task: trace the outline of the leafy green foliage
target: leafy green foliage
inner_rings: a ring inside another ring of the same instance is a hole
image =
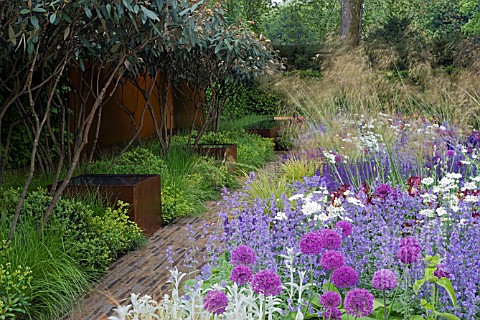
[[[173,184],[162,188],[162,219],[164,224],[167,224],[179,217],[191,214],[194,209],[186,198],[184,192],[179,188]]]
[[[141,231],[135,223],[129,220],[128,213],[128,205],[119,201],[117,209],[107,208],[102,215],[96,215],[94,211],[87,205],[79,201],[71,199],[61,199],[58,203],[53,216],[52,228],[58,228],[58,230],[63,230],[63,235],[66,241],[69,245],[66,252],[75,260],[88,275],[92,279],[96,279],[105,272],[116,257],[120,254],[133,249],[144,243],[145,239]]]
[[[13,249],[7,241],[3,240],[0,243],[0,319],[15,319],[17,315],[24,314],[26,313],[26,307],[30,304],[32,297],[31,287],[32,275],[31,269],[27,266],[17,265],[19,266],[12,266],[10,260],[14,254]]]
[[[478,34],[480,31],[480,3],[475,0],[460,0],[460,11],[464,14],[471,16],[469,20],[462,28],[463,31],[468,34]]]
[[[216,133],[212,132],[206,133],[202,138],[201,143],[210,144],[237,144],[237,162],[241,165],[246,166],[249,170],[254,167],[260,167],[273,158],[274,152],[274,144],[272,140],[267,138],[263,138],[257,135],[247,133],[244,129],[235,129],[237,130],[225,131]]]
[[[236,94],[227,101],[222,117],[229,120],[238,118],[253,114],[260,115],[276,115],[280,110],[282,102],[282,97],[269,88],[262,88],[254,84],[245,85],[239,84],[237,87]]]
[[[91,167],[91,172],[100,173],[125,174],[161,174],[165,169],[165,162],[158,156],[157,156],[151,151],[145,148],[138,147],[124,153],[117,159],[98,161],[94,162]]]

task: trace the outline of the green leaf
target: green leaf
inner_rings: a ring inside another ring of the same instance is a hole
[[[426,300],[424,299],[422,299],[420,303],[425,309],[430,310],[434,310],[434,309],[433,305]]]
[[[374,300],[373,303],[373,310],[380,309],[378,308],[383,308],[384,306],[383,302],[382,302],[378,300]]]
[[[38,30],[39,29],[40,29],[39,23],[37,18],[35,16],[31,16],[30,20],[33,27]]]
[[[113,45],[110,51],[113,53],[117,52],[120,47],[121,44],[119,43],[115,43],[117,44]]]
[[[92,17],[92,13],[89,7],[85,6],[84,10],[86,15],[89,19]]]
[[[36,7],[31,10],[34,12],[41,13],[45,13],[47,12],[44,8]]]
[[[426,279],[423,279],[415,281],[414,286],[413,284],[413,289],[416,295],[417,294],[418,294],[419,289],[421,288],[426,281]]]
[[[30,13],[30,10],[28,9],[22,9],[20,12],[20,14],[24,15]]]
[[[451,300],[455,308],[457,307],[457,300],[455,294],[454,289],[451,283],[450,279],[446,278],[441,278],[436,281],[437,284],[445,289]]]
[[[410,320],[424,320],[423,316],[419,315],[415,315],[411,317]]]
[[[436,315],[444,317],[447,319],[452,320],[459,320],[461,319],[452,314],[448,313],[443,313],[435,312]]]
[[[31,42],[29,42],[27,46],[27,50],[28,54],[31,54],[29,55],[33,54],[35,47],[34,49],[34,44]]]
[[[70,26],[66,26],[68,27],[64,30],[64,39],[65,41],[68,37],[70,32]]]
[[[141,6],[141,9],[144,14],[150,19],[156,21],[160,21],[160,20],[156,14],[156,13],[148,9],[143,6]]]
[[[333,291],[339,294],[340,296],[340,293],[337,288],[336,288],[334,284],[330,283],[325,283],[322,287],[322,288],[325,292],[332,291]]]
[[[57,18],[56,13],[52,13],[49,18],[50,23],[53,24],[55,23],[56,19]]]
[[[10,25],[9,24],[8,30],[9,40],[11,41],[13,45],[16,45],[17,43],[16,37],[13,27]]]

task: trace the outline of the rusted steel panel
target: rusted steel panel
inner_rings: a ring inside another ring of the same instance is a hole
[[[97,192],[101,195],[103,199],[113,202],[120,200],[130,204],[129,217],[148,235],[152,235],[162,226],[160,176],[156,175],[100,174],[86,174],[72,178],[64,193],[68,195],[74,195],[80,193],[88,193]]]
[[[201,155],[212,157],[218,160],[226,161],[231,162],[237,162],[237,144],[200,144],[197,152]]]

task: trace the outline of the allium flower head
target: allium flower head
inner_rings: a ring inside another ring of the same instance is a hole
[[[300,243],[300,249],[303,254],[320,254],[322,248],[320,239],[320,235],[316,232],[309,232],[311,233],[307,233],[301,238]]]
[[[331,280],[338,288],[345,288],[354,286],[358,280],[358,276],[354,269],[345,265],[334,270]]]
[[[335,225],[335,229],[341,231],[341,234],[343,238],[345,238],[352,234],[352,232],[353,228],[351,223],[347,221],[341,220],[343,221],[338,221]]]
[[[234,265],[251,265],[255,263],[256,259],[256,255],[254,251],[251,247],[245,245],[241,245],[234,249],[231,253],[231,258],[230,262]]]
[[[263,294],[266,296],[274,296],[280,294],[282,290],[282,285],[280,277],[274,272],[269,270],[263,270],[254,275],[252,283],[252,288],[256,293]]]
[[[226,308],[228,305],[228,299],[225,293],[221,291],[217,290],[212,290],[207,293],[203,300],[205,310],[213,314],[221,314],[225,312]]]
[[[326,270],[332,270],[340,267],[344,265],[344,258],[342,253],[338,251],[331,250],[327,250],[329,251],[324,252],[321,258],[321,263],[322,267]]]
[[[365,289],[361,289],[357,288],[352,290],[347,293],[345,299],[344,303],[344,307],[347,313],[355,317],[367,317],[372,313],[373,309],[373,303],[374,297],[369,291]]]
[[[324,313],[323,315],[326,320],[341,320],[342,318],[342,311],[337,308],[327,308]]]
[[[242,265],[238,265],[233,268],[231,273],[230,280],[238,284],[239,285],[243,285],[251,282],[253,278],[253,274],[251,270],[251,269],[246,266]]]
[[[380,290],[390,290],[396,287],[397,286],[397,282],[394,274],[393,271],[386,269],[380,269],[375,272],[373,277],[372,280],[372,286],[377,289]]]
[[[402,263],[406,264],[410,264],[416,262],[420,259],[420,254],[421,248],[419,244],[415,238],[411,236],[400,239],[400,245],[397,253],[397,257]]]
[[[324,229],[318,232],[318,233],[320,237],[320,241],[321,247],[326,249],[335,250],[339,249],[341,245],[341,238],[339,234],[337,232],[330,229]]]
[[[384,199],[388,196],[395,193],[396,191],[396,189],[392,187],[388,184],[382,184],[376,188],[375,193],[379,197],[383,199]]]
[[[320,296],[320,304],[325,308],[335,308],[340,306],[342,301],[340,295],[337,293],[333,291],[329,291]]]

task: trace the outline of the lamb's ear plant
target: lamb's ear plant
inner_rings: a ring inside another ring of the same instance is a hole
[[[419,320],[424,319],[431,320],[435,320],[441,317],[451,320],[461,320],[458,317],[450,313],[446,313],[437,311],[439,299],[439,287],[443,287],[449,296],[452,303],[455,308],[457,307],[457,302],[453,286],[448,278],[444,277],[438,277],[434,274],[437,269],[437,265],[440,264],[443,258],[436,256],[428,256],[423,259],[427,264],[425,271],[424,278],[416,281],[413,286],[413,290],[417,296],[421,287],[428,282],[431,284],[430,288],[431,292],[429,301],[425,298],[420,301],[420,305],[426,310],[427,318],[417,315],[412,318],[414,320]]]

